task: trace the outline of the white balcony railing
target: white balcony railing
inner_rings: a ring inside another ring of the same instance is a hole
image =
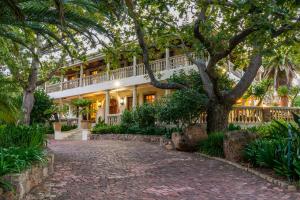
[[[96,75],[92,75],[81,78],[76,79],[55,84],[46,86],[46,92],[49,93],[66,90],[100,83],[107,81],[116,80],[122,79],[135,76],[143,76],[147,74],[143,63],[137,65],[111,70],[106,72],[102,72]],[[184,55],[178,55],[169,58],[168,63],[166,59],[161,59],[150,62],[150,66],[154,73],[155,73],[167,70],[171,70],[186,67],[192,65],[191,61]],[[238,73],[238,75],[242,75],[240,71],[233,71],[232,69],[232,73]],[[194,53],[192,56],[195,57]]]
[[[233,124],[242,125],[257,125],[274,120],[282,120],[289,121],[293,120],[292,112],[293,113],[300,114],[300,108],[290,107],[268,107],[246,106],[234,106],[229,114],[229,117],[228,122]],[[113,125],[119,124],[121,119],[121,114],[110,114],[108,117],[108,124]],[[201,113],[198,122],[202,124],[206,124],[206,113]]]

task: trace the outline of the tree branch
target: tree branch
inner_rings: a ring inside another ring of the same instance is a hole
[[[197,19],[195,20],[194,27],[194,34],[195,38],[197,38],[204,46],[210,54],[213,54],[213,50],[211,42],[205,38],[203,34],[200,31],[200,23],[201,23],[205,22],[206,18],[205,12],[206,12],[207,7],[206,7],[202,9],[201,10],[198,15]]]
[[[175,83],[164,83],[157,80],[150,66],[149,58],[149,54],[147,45],[144,38],[144,33],[136,15],[134,11],[134,6],[132,0],[125,0],[125,3],[127,7],[129,16],[131,17],[134,23],[134,25],[139,44],[142,50],[143,54],[143,60],[147,74],[148,74],[152,85],[155,87],[163,89],[181,89],[186,88],[186,86],[181,84]]]
[[[262,64],[262,56],[259,52],[251,57],[249,65],[246,71],[241,79],[238,83],[233,89],[232,91],[225,95],[224,94],[224,99],[229,102],[233,103],[243,95],[244,93],[249,87],[253,81],[257,73],[257,72]]]

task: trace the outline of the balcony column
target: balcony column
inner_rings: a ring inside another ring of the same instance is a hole
[[[137,65],[136,56],[134,56],[133,59],[133,76],[136,76],[137,74]]]
[[[60,80],[60,91],[64,90],[63,89],[63,85],[64,77],[65,76],[61,75]]]
[[[171,95],[169,94],[171,93],[170,89],[166,89],[165,92],[165,96]]]
[[[132,105],[132,106],[134,110],[137,106],[137,86],[135,86],[137,85],[133,86],[132,93],[133,94]]]
[[[106,67],[107,69],[106,73],[107,79],[108,82],[110,79],[109,75],[110,69],[110,63],[107,63]]]
[[[170,58],[169,60],[170,56],[170,53],[169,48],[166,48],[166,70],[169,70],[170,68]]]
[[[80,65],[80,73],[79,86],[82,87],[83,85],[83,65]]]
[[[109,110],[110,104],[110,97],[109,90],[106,90],[105,93],[105,122],[107,125],[108,121]]]

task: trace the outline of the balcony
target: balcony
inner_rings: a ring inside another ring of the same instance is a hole
[[[46,86],[46,91],[51,97],[56,98],[61,98],[69,96],[95,92],[102,90],[118,89],[119,87],[123,87],[147,83],[151,82],[147,77],[147,73],[143,63],[131,66],[108,71],[100,73],[96,75],[92,75],[68,81],[58,83]],[[150,66],[155,74],[160,74],[159,76],[161,80],[164,80],[171,76],[175,71],[184,70],[196,69],[196,66],[193,65],[185,55],[178,55],[171,57],[157,60],[150,62]],[[242,74],[241,70],[239,71],[230,70],[230,77],[236,80],[240,79]]]

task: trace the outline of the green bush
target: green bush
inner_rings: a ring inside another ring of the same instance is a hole
[[[246,159],[255,166],[262,167],[270,168],[274,170],[276,174],[287,177],[291,180],[300,180],[300,126],[299,117],[296,115],[294,115],[295,121],[294,123],[289,123],[281,121],[274,121],[266,125],[256,128],[260,135],[258,139],[248,144],[244,151]],[[288,134],[289,126],[291,131],[291,140],[290,153],[288,150],[288,141],[289,139]],[[289,166],[288,158],[290,154],[290,164]]]
[[[69,131],[77,128],[77,125],[71,125],[63,124],[61,128],[61,131]]]
[[[36,147],[11,147],[9,148],[0,148],[0,177],[6,174],[13,173],[18,173],[27,168],[35,162],[44,162],[46,161],[44,152],[40,148]]]
[[[46,141],[45,136],[47,129],[43,126],[38,125],[28,126],[23,126],[5,125],[7,126],[2,126],[0,129],[0,148],[19,147],[43,147]]]
[[[231,131],[237,130],[241,130],[241,126],[230,123],[228,126],[228,130]]]
[[[31,114],[31,124],[40,123],[44,123],[50,120],[50,119],[52,115],[51,113],[47,112],[54,104],[52,99],[42,90],[38,90],[34,92],[34,97],[35,99],[33,108]]]
[[[120,125],[108,125],[102,124],[98,124],[90,131],[94,134],[117,134],[122,133],[122,129]]]
[[[126,129],[127,129],[135,124],[133,111],[126,110],[122,113],[121,118],[121,126],[125,128]]]
[[[154,127],[155,125],[156,118],[155,117],[156,113],[155,106],[152,104],[151,104],[146,103],[141,106],[136,107],[132,113],[133,118],[135,123],[140,127]]]
[[[195,89],[184,89],[176,91],[169,96],[165,97],[158,101],[156,111],[157,109],[157,117],[159,122],[163,122],[169,124],[174,124],[181,128],[185,127],[196,122],[199,118],[200,114],[205,111],[205,107],[207,100],[206,96]]]
[[[209,134],[207,139],[200,142],[199,145],[199,151],[206,154],[213,156],[220,157],[224,157],[223,144],[224,137],[224,133],[220,132],[215,132],[217,133],[213,133]]]

